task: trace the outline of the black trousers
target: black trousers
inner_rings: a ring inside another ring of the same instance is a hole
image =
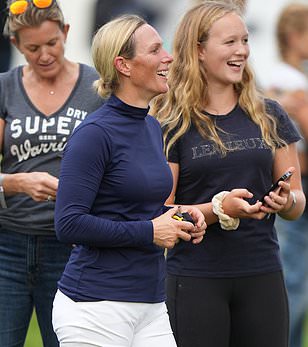
[[[167,276],[167,304],[172,328],[175,335],[178,347],[287,347],[289,336],[289,314],[287,296],[283,276],[281,272],[268,273],[268,274],[237,278],[201,278],[178,276]]]

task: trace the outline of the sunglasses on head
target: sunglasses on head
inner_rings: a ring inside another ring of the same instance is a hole
[[[18,1],[14,1],[9,7],[10,13],[14,15],[16,15],[23,14],[27,9],[29,5],[29,0],[16,0]],[[45,9],[51,6],[54,0],[31,0],[35,7],[36,7],[40,9]]]

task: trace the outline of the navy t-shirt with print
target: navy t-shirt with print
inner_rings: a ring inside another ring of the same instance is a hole
[[[259,199],[272,184],[273,155],[262,138],[260,129],[247,115],[238,104],[229,114],[217,116],[208,115],[215,118],[216,125],[226,132],[221,135],[226,146],[232,150],[223,158],[213,143],[201,137],[193,124],[183,137],[181,137],[171,149],[168,160],[175,163],[179,163],[180,169],[175,204],[196,204],[210,202],[214,195],[225,190],[229,191],[235,188],[245,188],[254,194],[253,200]],[[276,232],[274,228],[274,215],[269,219],[258,220],[250,219],[241,219],[239,227],[236,231],[225,231],[216,223],[208,226],[204,239],[198,246],[191,243],[181,242],[173,249],[168,252],[168,270],[169,274],[205,277],[226,277],[243,276],[280,270],[281,266]],[[267,99],[267,106],[268,112],[278,119],[278,133],[288,144],[299,140],[300,136],[279,104]]]

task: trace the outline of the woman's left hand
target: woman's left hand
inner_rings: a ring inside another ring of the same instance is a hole
[[[194,230],[190,232],[191,238],[192,236],[192,241],[194,244],[198,244],[202,241],[205,234],[205,231],[207,227],[203,213],[197,208],[192,206],[186,205],[181,207],[183,212],[188,212],[191,216],[194,221],[195,225]]]

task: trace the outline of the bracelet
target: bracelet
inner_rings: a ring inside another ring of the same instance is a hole
[[[0,204],[1,208],[7,208],[6,202],[5,199],[3,184],[3,180],[5,175],[1,174],[0,175]]]
[[[290,195],[292,195],[292,203],[291,205],[287,210],[281,211],[283,214],[290,212],[295,206],[297,202],[296,196],[294,192],[292,191],[290,191]]]
[[[225,197],[229,192],[230,191],[222,191],[214,196],[212,199],[212,205],[213,213],[218,216],[218,218],[220,225],[223,230],[236,230],[238,227],[240,222],[239,218],[233,218],[224,213],[222,206],[222,203]]]

